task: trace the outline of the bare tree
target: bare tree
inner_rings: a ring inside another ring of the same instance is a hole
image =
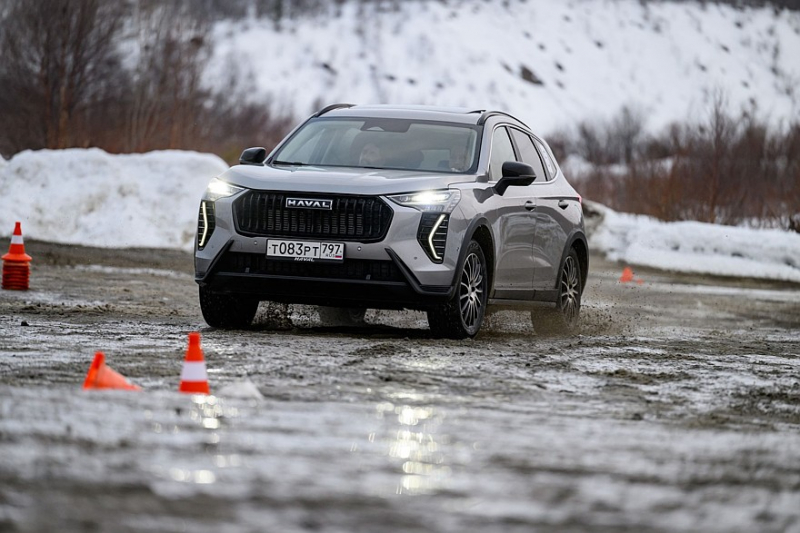
[[[8,0],[5,16],[0,26],[0,83],[4,88],[0,102],[0,115],[6,116],[15,131],[5,133],[6,137],[0,146],[5,151],[28,147],[62,148],[74,145],[77,131],[80,125],[76,120],[77,111],[107,98],[110,90],[117,86],[113,75],[119,74],[119,60],[115,46],[115,38],[122,21],[122,10],[119,3],[112,0]],[[24,144],[20,146],[12,138],[17,135]]]
[[[138,51],[138,59],[132,73],[133,80],[129,94],[130,102],[127,113],[126,150],[140,151],[157,148],[186,148],[191,146],[205,104],[212,98],[208,91],[202,88],[200,82],[204,66],[210,51],[208,39],[208,21],[193,16],[191,2],[182,1],[165,3],[152,0],[141,0],[135,4],[132,17]]]
[[[600,125],[591,123],[587,121],[583,121],[578,125],[578,129],[576,145],[579,153],[585,160],[595,164],[608,164],[612,162],[610,159],[606,149],[607,142],[605,133]]]
[[[732,175],[733,140],[736,133],[736,124],[727,113],[727,101],[724,94],[720,91],[716,91],[712,96],[712,100],[707,121],[699,127],[699,142],[694,146],[701,149],[695,151],[695,159],[700,165],[700,172],[696,173],[697,179],[697,189],[705,201],[697,219],[708,222],[725,222],[726,215],[722,212],[726,206],[724,195],[729,188]]]
[[[611,146],[612,151],[616,152],[618,159],[627,165],[633,163],[635,157],[638,156],[637,151],[643,143],[642,138],[644,134],[644,121],[643,114],[638,110],[625,105],[622,109],[619,114],[612,122],[608,141]]]

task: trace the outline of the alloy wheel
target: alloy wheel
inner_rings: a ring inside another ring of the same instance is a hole
[[[482,264],[479,258],[475,253],[471,253],[466,260],[462,271],[460,283],[459,303],[462,321],[468,330],[472,330],[480,325],[483,310],[484,300],[484,274]]]
[[[579,268],[574,258],[571,254],[566,259],[562,272],[561,281],[560,306],[567,324],[572,325],[577,321],[580,305],[580,287]]]

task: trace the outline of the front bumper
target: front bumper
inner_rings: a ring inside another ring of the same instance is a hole
[[[345,242],[345,260],[341,263],[303,262],[266,258],[267,237],[242,235],[237,232],[233,219],[231,205],[235,197],[216,200],[215,229],[202,249],[195,249],[195,278],[198,283],[216,292],[246,294],[262,300],[303,304],[398,309],[402,308],[425,309],[449,300],[453,293],[453,281],[463,230],[457,222],[450,225],[445,256],[442,263],[434,263],[420,245],[417,234],[422,214],[418,210],[392,205],[394,216],[386,236],[379,242]]]
[[[340,264],[299,262],[267,259],[265,255],[232,251],[231,240],[205,275],[196,276],[197,283],[216,292],[247,295],[258,299],[289,303],[346,307],[359,307],[393,309],[425,309],[445,302],[451,298],[453,293],[452,285],[422,285],[410,270],[393,251],[386,249],[389,260],[379,261],[350,259]]]

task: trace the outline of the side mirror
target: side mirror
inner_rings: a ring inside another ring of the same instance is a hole
[[[502,196],[509,186],[525,186],[529,185],[537,178],[533,167],[527,164],[514,161],[508,161],[503,163],[502,168],[502,177],[494,187],[495,192]]]
[[[266,159],[267,155],[266,149],[262,147],[253,147],[244,150],[239,159],[239,163],[243,165],[262,165]]]

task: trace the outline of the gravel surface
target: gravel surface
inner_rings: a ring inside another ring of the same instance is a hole
[[[385,532],[753,531],[800,532],[800,286],[681,275],[637,269],[638,283],[618,283],[622,267],[593,256],[579,334],[556,338],[537,333],[525,313],[499,312],[474,341],[432,340],[422,313],[369,311],[363,328],[323,327],[314,308],[292,306],[288,317],[263,303],[252,330],[222,331],[205,327],[198,305],[190,254],[175,251],[94,249],[25,242],[34,259],[31,291],[0,291],[0,531]],[[183,395],[176,393],[189,331],[201,331],[213,397]],[[79,390],[96,350],[104,351],[107,364],[145,389],[141,392]]]

